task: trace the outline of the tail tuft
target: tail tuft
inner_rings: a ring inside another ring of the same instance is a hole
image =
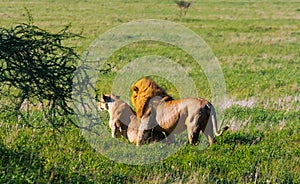
[[[222,131],[224,132],[225,131],[229,129],[229,126],[225,126]]]

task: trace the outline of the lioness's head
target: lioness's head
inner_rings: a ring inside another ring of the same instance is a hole
[[[147,109],[146,106],[150,99],[155,96],[159,96],[165,99],[166,101],[174,99],[169,95],[167,94],[163,88],[162,88],[151,79],[147,77],[141,79],[134,84],[133,84],[131,88],[132,92],[131,99],[132,103],[136,110],[137,115],[140,119],[144,115]]]
[[[108,112],[110,105],[110,104],[114,103],[118,98],[119,100],[119,97],[112,94],[104,94],[102,95],[101,96],[99,103],[98,101],[98,106],[99,110],[107,110]]]

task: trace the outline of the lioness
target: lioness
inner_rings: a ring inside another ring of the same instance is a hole
[[[199,98],[191,98],[175,100],[170,96],[152,80],[148,78],[142,78],[132,86],[132,93],[131,100],[135,107],[137,112],[139,112],[138,116],[142,116],[142,122],[139,133],[139,143],[142,144],[149,135],[149,131],[146,129],[153,128],[159,131],[163,131],[168,135],[172,133],[179,133],[187,129],[189,142],[193,145],[197,143],[200,131],[204,133],[211,146],[215,141],[215,136],[220,136],[224,131],[228,129],[228,126],[224,127],[222,131],[219,134],[217,130],[216,114],[213,105],[205,99]],[[155,96],[159,96],[161,100],[154,98]]]
[[[135,113],[129,105],[123,101],[118,98],[120,97],[110,94],[108,95],[102,95],[99,103],[98,104],[98,108],[101,110],[105,110],[109,112],[110,118],[109,122],[109,126],[112,132],[111,133],[112,137],[116,137],[123,136],[130,142],[136,144],[137,146],[138,142],[138,134],[140,123],[140,119],[136,117]],[[144,142],[151,142],[163,140],[166,136],[161,132],[154,130],[151,131],[147,133],[150,133],[149,138]]]

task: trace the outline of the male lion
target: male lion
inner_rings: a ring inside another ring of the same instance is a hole
[[[193,145],[197,143],[200,131],[203,132],[209,141],[210,145],[215,142],[215,136],[220,136],[224,131],[228,129],[228,126],[224,127],[222,131],[219,134],[217,130],[216,114],[213,105],[205,99],[199,98],[190,98],[175,100],[153,81],[149,78],[142,78],[132,86],[132,95],[131,97],[132,103],[135,107],[137,112],[137,116],[142,118],[142,122],[139,133],[139,143],[143,143],[145,139],[150,136],[148,130],[153,128],[159,131],[164,131],[167,135],[179,133],[187,129],[189,142]],[[160,100],[152,97],[159,96]]]
[[[109,126],[112,132],[111,133],[112,137],[116,137],[121,136],[125,137],[128,141],[137,145],[138,143],[138,132],[140,124],[140,119],[136,117],[135,113],[129,105],[123,101],[118,98],[120,97],[110,94],[108,95],[102,95],[99,103],[98,104],[98,108],[101,110],[105,110],[109,112],[110,118],[109,122]],[[151,130],[151,135],[147,141],[149,143],[162,140],[165,138],[165,135],[161,132],[155,130]]]

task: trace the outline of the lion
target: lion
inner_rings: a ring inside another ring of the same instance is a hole
[[[222,131],[218,134],[217,126],[216,113],[213,105],[208,101],[202,98],[190,98],[175,100],[150,78],[142,78],[132,86],[132,95],[131,97],[132,103],[136,109],[137,116],[142,118],[142,123],[138,134],[139,140],[138,144],[143,144],[146,139],[150,136],[150,129],[154,128],[155,130],[165,132],[167,136],[179,133],[187,129],[188,133],[188,139],[190,144],[196,144],[201,130],[207,138],[211,146],[215,141],[215,136],[220,136],[230,127],[225,126]],[[156,96],[160,98],[152,98]]]
[[[138,134],[140,123],[140,119],[136,117],[136,114],[129,105],[125,102],[119,99],[119,97],[112,94],[107,94],[109,95],[102,95],[98,105],[99,110],[105,110],[109,112],[110,118],[109,122],[109,126],[111,130],[111,135],[113,138],[122,136],[128,140],[128,141],[137,145],[139,145],[138,142]],[[144,142],[150,143],[160,141],[164,139],[165,135],[161,132],[155,130],[151,130],[149,138]]]

